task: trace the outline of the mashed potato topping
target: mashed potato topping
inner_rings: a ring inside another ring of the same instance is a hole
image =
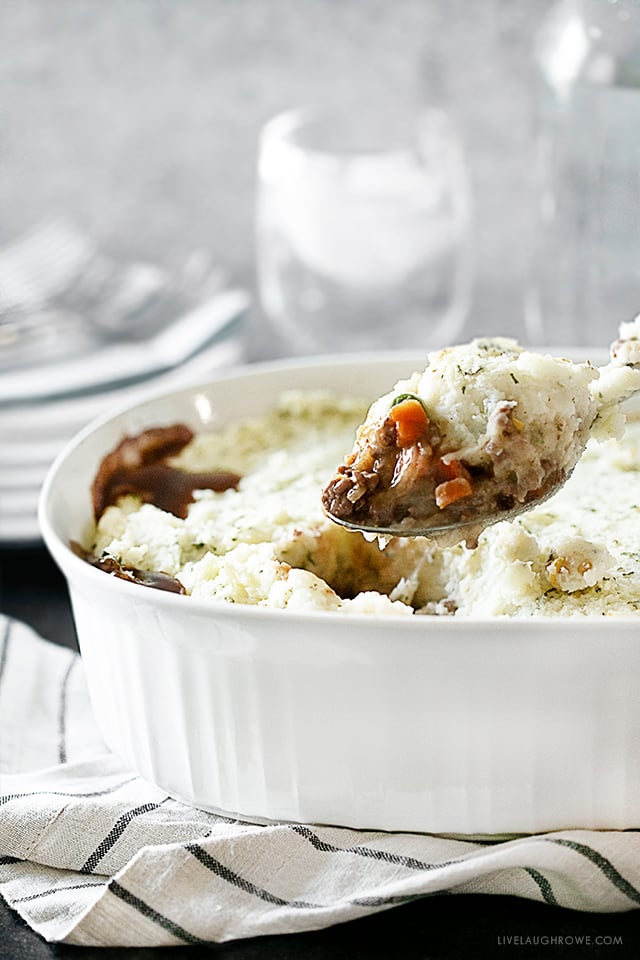
[[[444,549],[429,540],[396,538],[383,545],[332,523],[323,513],[320,494],[334,468],[352,445],[355,431],[367,409],[366,401],[302,391],[285,394],[274,410],[217,433],[199,433],[171,463],[186,471],[228,470],[242,477],[236,487],[219,492],[199,490],[183,519],[129,494],[105,509],[98,521],[91,552],[115,558],[125,568],[162,572],[178,579],[191,596],[219,601],[288,609],[410,616],[419,613],[462,616],[538,616],[629,615],[640,609],[640,424],[630,421],[623,439],[589,443],[586,453],[563,489],[546,502],[514,520],[501,522],[483,531],[475,551],[461,543]]]

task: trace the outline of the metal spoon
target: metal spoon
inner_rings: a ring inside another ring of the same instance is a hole
[[[576,449],[576,454],[568,469],[550,473],[543,487],[531,492],[520,502],[504,494],[502,488],[497,486],[492,490],[493,480],[489,477],[476,483],[476,496],[465,501],[457,501],[461,505],[457,511],[450,512],[450,507],[439,509],[435,504],[432,513],[423,512],[415,516],[407,514],[391,522],[375,523],[340,517],[325,508],[326,515],[334,522],[350,530],[382,538],[405,537],[425,537],[436,540],[442,546],[450,546],[463,540],[469,548],[476,546],[478,538],[486,526],[505,520],[510,520],[539,505],[551,497],[564,485],[584,451],[588,436]]]
[[[569,472],[565,477],[548,486],[544,493],[504,510],[496,510],[490,513],[478,513],[474,518],[453,520],[439,511],[428,518],[414,519],[406,516],[398,522],[382,525],[349,521],[334,515],[325,509],[326,515],[335,523],[352,531],[384,539],[399,537],[408,538],[426,538],[437,540],[440,546],[450,546],[463,540],[469,548],[475,547],[480,535],[486,527],[501,521],[510,520],[539,505],[554,495],[564,484],[568,478]]]

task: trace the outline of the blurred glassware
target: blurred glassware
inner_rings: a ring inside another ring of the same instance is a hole
[[[598,345],[608,339],[604,332],[623,319],[632,320],[640,307],[640,68],[640,0],[562,0],[551,8],[538,33],[535,50],[538,91],[537,144],[538,205],[534,257],[526,303],[527,336],[532,342],[574,345]]]
[[[454,340],[461,332],[469,307],[471,279],[470,186],[460,144],[447,115],[436,108],[406,115],[389,116],[363,110],[348,116],[302,108],[274,117],[263,129],[259,150],[257,216],[257,254],[262,305],[282,343],[282,352],[293,354],[401,347],[431,347]]]

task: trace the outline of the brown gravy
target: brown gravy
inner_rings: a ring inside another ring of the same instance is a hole
[[[180,518],[185,518],[195,490],[204,489],[220,492],[237,487],[241,476],[229,471],[189,472],[171,466],[166,461],[180,452],[192,440],[193,432],[185,425],[178,424],[168,427],[152,428],[137,435],[125,437],[115,449],[104,457],[92,485],[92,499],[95,519],[98,520],[106,508],[125,495],[132,495]],[[97,557],[74,541],[70,547],[81,558],[112,576],[142,585],[184,595],[187,591],[179,580],[161,571],[148,571],[126,567],[115,557]]]
[[[181,581],[165,573],[155,571],[151,572],[137,569],[124,567],[116,558],[107,556],[97,558],[75,541],[71,541],[71,548],[77,556],[99,569],[115,577],[142,585],[184,595],[186,591]]]
[[[182,519],[186,517],[195,490],[208,489],[218,492],[237,487],[241,476],[228,471],[192,473],[171,466],[166,461],[180,452],[193,437],[192,431],[184,425],[179,424],[169,427],[153,428],[133,437],[125,437],[117,447],[102,460],[92,487],[92,495],[95,518],[99,519],[106,507],[115,503],[122,496],[129,494],[137,495],[143,502],[152,504]]]

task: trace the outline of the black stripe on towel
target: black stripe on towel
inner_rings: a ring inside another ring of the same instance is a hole
[[[96,881],[56,887],[51,888],[23,897],[11,900],[12,904],[23,903],[32,901],[69,890],[76,890],[94,887],[102,887],[106,888],[106,880],[99,881],[101,882]]]
[[[466,856],[433,863],[422,861],[415,858],[387,852],[374,848],[358,845],[347,847],[340,847],[324,841],[306,826],[299,824],[291,825],[291,830],[310,842],[315,849],[321,852],[332,853],[351,854],[392,864],[406,867],[410,869],[428,871],[462,862],[468,858]]]
[[[58,719],[58,758],[60,763],[67,763],[66,735],[66,722],[67,692],[70,676],[73,668],[78,658],[76,654],[72,652],[71,659],[63,677],[60,692]]]
[[[335,909],[336,904],[321,904],[294,899],[288,900],[278,896],[246,879],[225,866],[195,843],[184,846],[202,865],[228,883],[259,899],[274,905],[297,909],[316,911],[323,911]],[[432,894],[419,894],[415,895],[355,898],[346,902],[354,906],[368,908],[393,906],[408,903],[418,899],[423,899]]]
[[[364,897],[351,900],[350,903],[356,906],[375,908],[380,907],[402,905],[419,900],[427,899],[434,896],[450,895],[450,890],[441,890],[426,894],[403,895],[386,897]]]
[[[80,869],[80,873],[91,873],[106,854],[115,844],[132,820],[139,816],[156,809],[161,805],[157,803],[146,803],[123,814],[116,822],[105,838],[101,842]]]
[[[537,885],[545,902],[551,905],[557,906],[559,905],[549,881],[544,875],[534,868],[528,867],[524,867],[525,871]]]
[[[5,623],[0,650],[0,684],[1,684],[7,660],[11,632],[13,624],[13,619],[7,618]]]
[[[112,786],[95,791],[83,793],[79,793],[67,791],[60,791],[46,790],[25,792],[0,795],[0,806],[17,799],[25,799],[31,797],[58,796],[75,798],[80,799],[97,797],[107,795],[116,791],[139,778],[132,776]]]
[[[157,911],[121,886],[117,881],[112,880],[108,887],[109,891],[125,903],[172,934],[186,943],[197,944],[204,944],[209,942],[192,934]]]
[[[315,910],[326,909],[323,905],[299,900],[286,900],[260,887],[226,867],[198,845],[198,844],[185,844],[185,847],[202,865],[228,883],[262,900],[276,905],[294,908]]]
[[[564,838],[549,838],[544,839],[559,845],[565,846],[580,854],[597,866],[603,874],[611,883],[631,900],[636,903],[640,903],[640,892],[622,876],[608,859],[588,845]]]

